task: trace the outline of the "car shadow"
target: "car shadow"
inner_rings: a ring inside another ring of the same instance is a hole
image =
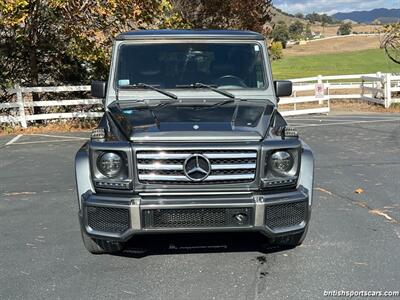
[[[137,236],[128,241],[124,251],[116,255],[125,257],[140,258],[155,255],[187,254],[210,253],[248,252],[258,252],[262,254],[274,253],[287,250],[287,248],[278,247],[269,244],[267,238],[261,234],[256,232],[248,233],[200,233],[160,234],[156,234]]]

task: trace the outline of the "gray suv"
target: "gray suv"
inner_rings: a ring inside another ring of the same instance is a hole
[[[242,231],[263,233],[271,245],[294,247],[302,243],[308,228],[312,203],[314,162],[312,151],[287,124],[277,109],[278,97],[292,94],[292,84],[288,81],[273,81],[265,38],[256,32],[225,30],[142,30],[120,34],[114,42],[108,82],[96,81],[92,83],[92,96],[104,99],[105,113],[98,126],[91,134],[91,139],[78,151],[75,161],[75,168],[81,229],[84,245],[92,253],[115,253],[123,250],[126,242],[138,235],[154,233],[213,232],[237,232]]]

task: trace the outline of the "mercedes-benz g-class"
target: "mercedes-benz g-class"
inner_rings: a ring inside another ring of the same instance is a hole
[[[299,139],[295,130],[289,127],[277,109],[279,98],[292,94],[292,83],[288,81],[273,81],[265,39],[261,34],[247,31],[221,30],[140,30],[120,34],[114,42],[108,82],[97,81],[92,83],[92,96],[104,99],[105,113],[90,139],[77,153],[75,163],[80,222],[84,245],[92,253],[109,253],[123,250],[125,242],[138,235],[152,233],[255,231],[262,233],[274,245],[295,247],[303,241],[309,224],[313,190],[313,154],[309,147]]]

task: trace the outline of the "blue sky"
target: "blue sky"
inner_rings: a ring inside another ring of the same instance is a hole
[[[376,8],[400,8],[400,0],[273,0],[273,4],[277,7],[289,13],[303,13],[303,14],[315,12],[322,13],[333,14],[337,12],[347,12],[357,10],[370,10]]]

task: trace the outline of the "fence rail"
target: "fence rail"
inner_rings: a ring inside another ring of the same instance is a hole
[[[309,114],[326,113],[330,113],[330,100],[345,100],[358,99],[379,104],[387,108],[393,103],[400,103],[400,96],[395,94],[400,92],[400,74],[385,74],[379,72],[375,74],[365,74],[330,76],[321,76],[293,79],[293,93],[291,97],[280,98],[279,108],[283,116]],[[54,93],[77,92],[89,92],[91,87],[86,85],[76,86],[38,87],[22,87],[16,86],[12,89],[8,90],[9,94],[14,96],[15,101],[4,103],[0,103],[0,110],[10,110],[6,115],[0,115],[0,123],[8,123],[19,124],[26,129],[30,121],[45,120],[79,118],[97,118],[102,116],[104,112],[98,111],[89,111],[85,110],[74,112],[55,112],[36,114],[32,114],[28,111],[35,107],[87,106],[92,105],[102,105],[101,99],[77,99],[57,100],[27,101],[25,96],[34,93]],[[286,107],[293,105],[293,108]]]
[[[293,109],[281,109],[281,113],[286,116],[303,114],[318,113],[328,113],[330,110],[330,100],[360,100],[379,104],[387,108],[391,106],[391,104],[400,102],[400,96],[395,94],[400,91],[400,75],[384,73],[379,72],[375,74],[361,74],[349,75],[327,76],[321,76],[302,78],[291,80],[294,84],[293,93],[291,97],[282,98],[280,102],[281,107],[288,104],[293,104]],[[315,107],[298,108],[298,104],[307,103],[316,103]],[[349,80],[354,82],[348,82]]]

